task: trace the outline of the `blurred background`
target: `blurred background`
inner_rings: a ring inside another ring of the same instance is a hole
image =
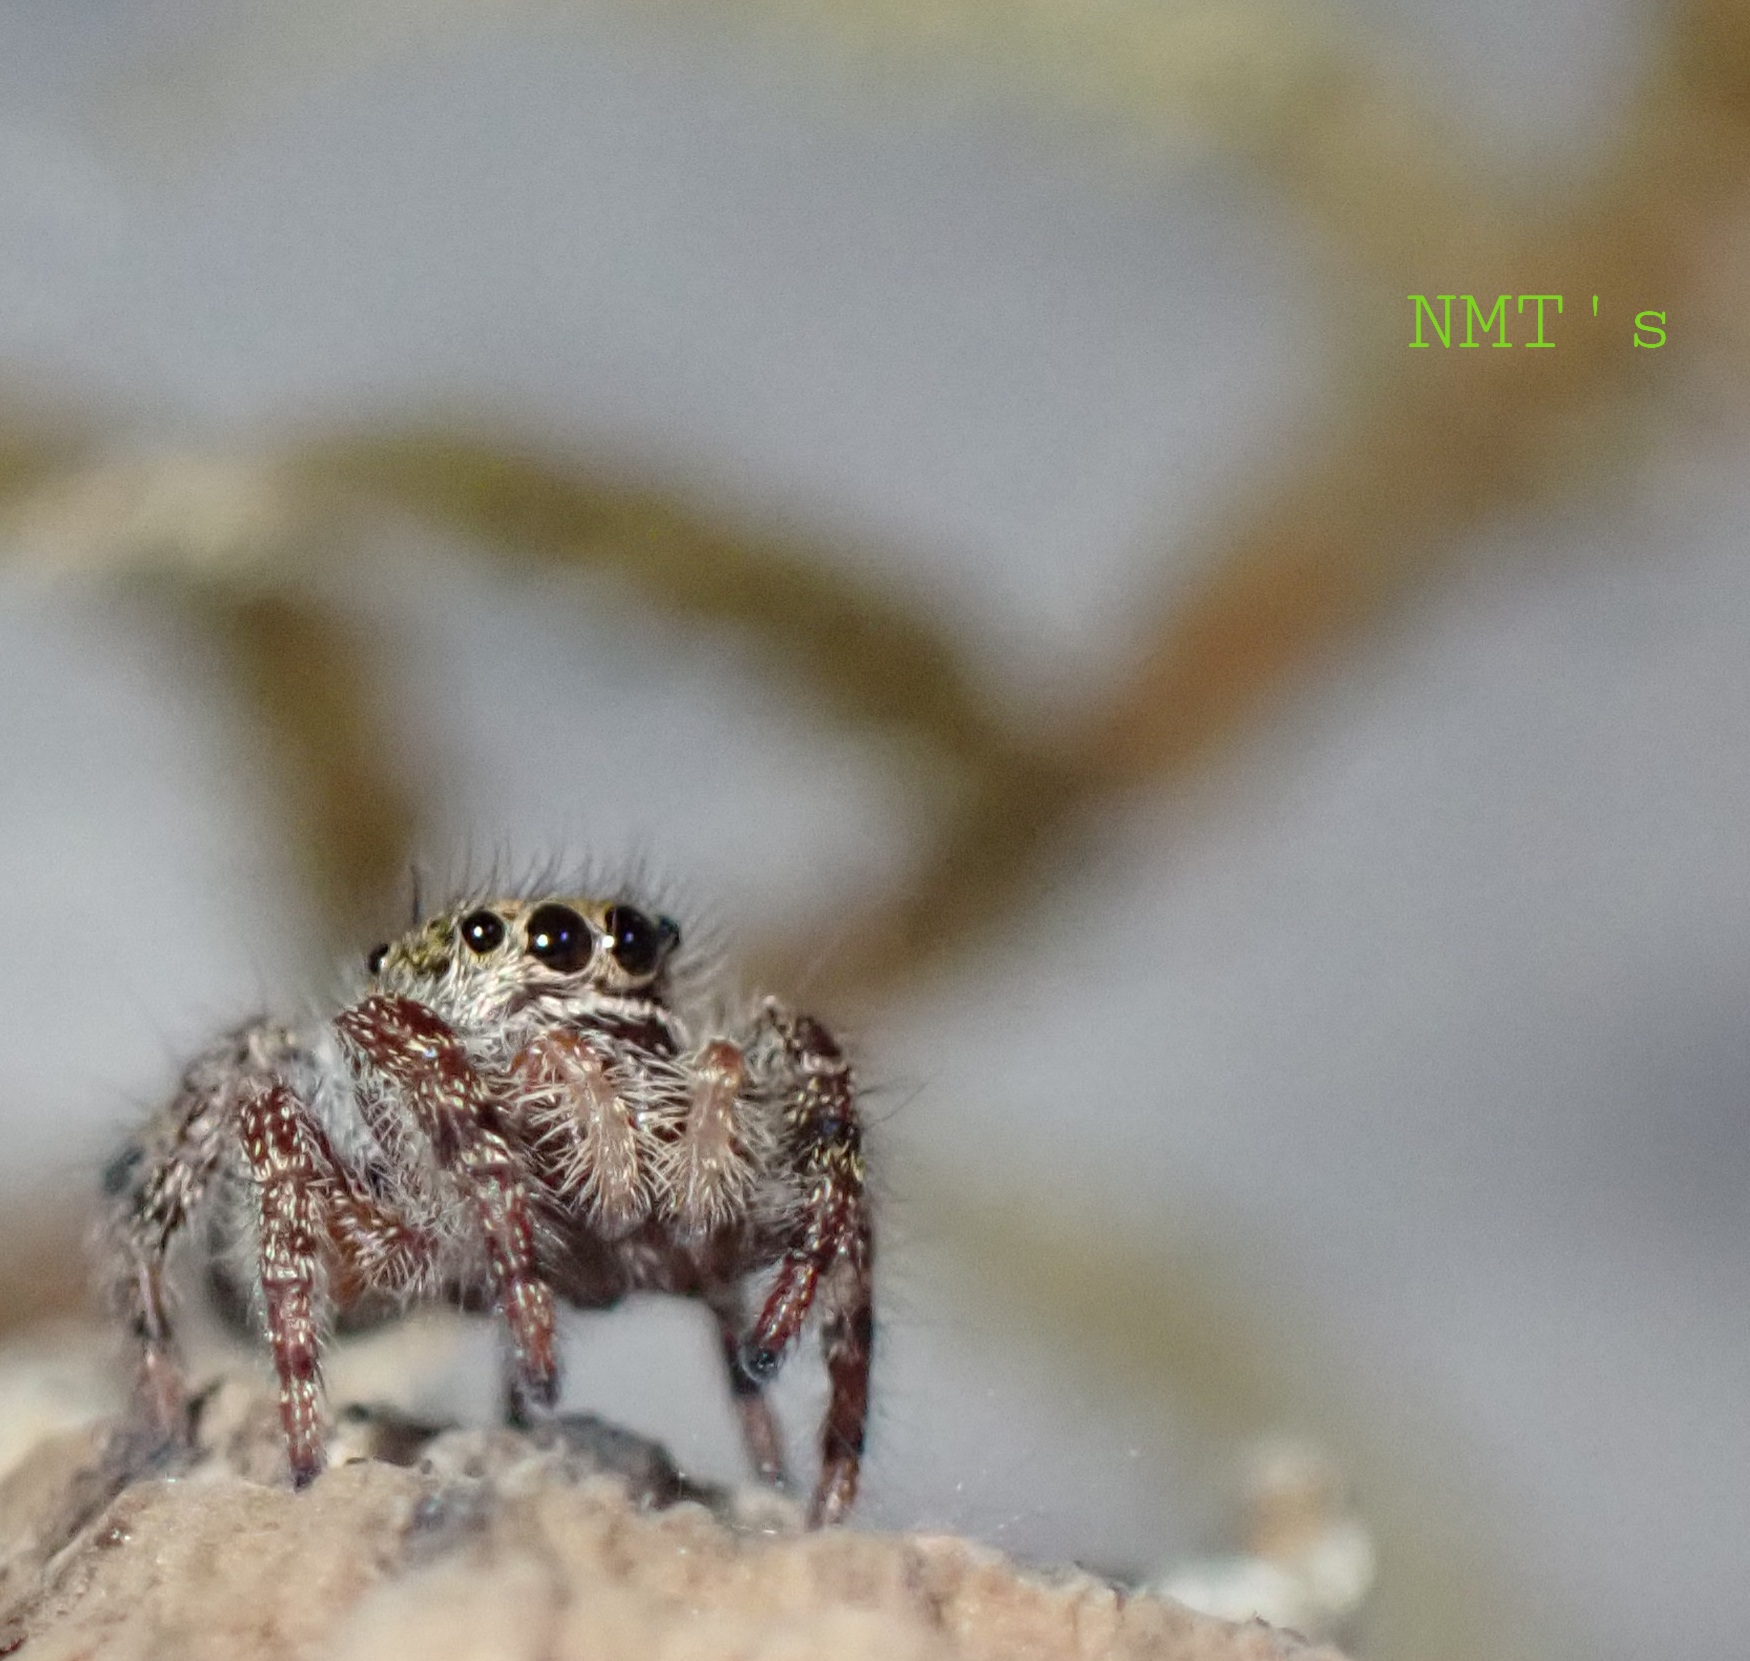
[[[1750,1615],[1750,419],[1750,9],[1738,0],[1009,0],[305,0],[9,0],[0,37],[0,1341],[80,1306],[82,1236],[101,1151],[211,1031],[266,1006],[300,1010],[407,908],[412,862],[440,874],[548,854],[643,862],[748,970],[854,1033],[870,1089],[882,1197],[882,1325],[865,1521],[967,1531],[1014,1552],[1137,1578],[1239,1538],[1239,1476],[1258,1437],[1311,1437],[1344,1475],[1379,1551],[1379,1584],[1351,1639],[1376,1661],[1524,1661],[1737,1652]],[[665,1438],[699,1470],[739,1469],[730,1415],[696,1311],[659,1306],[574,1320],[570,1397]],[[1555,351],[1410,351],[1410,293],[1564,293]],[[800,1355],[784,1384],[798,1448],[818,1415],[817,1362]],[[440,1372],[490,1371],[488,1334],[445,1348]],[[1645,308],[1668,313],[1665,348],[1630,345]]]

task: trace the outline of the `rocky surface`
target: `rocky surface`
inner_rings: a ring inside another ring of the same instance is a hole
[[[766,1493],[698,1488],[679,1474],[661,1448],[589,1418],[541,1435],[428,1427],[390,1410],[347,1410],[335,1432],[335,1466],[302,1495],[283,1481],[273,1403],[258,1383],[226,1380],[198,1402],[192,1455],[145,1449],[106,1422],[46,1437],[0,1482],[0,1653],[42,1661],[374,1660],[394,1656],[481,1661],[876,1661],[1340,1661],[1259,1623],[1235,1627],[1152,1596],[1127,1594],[1085,1574],[1026,1572],[993,1551],[957,1538],[800,1531],[793,1506]]]

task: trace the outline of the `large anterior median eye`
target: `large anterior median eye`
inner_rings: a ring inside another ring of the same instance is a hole
[[[530,916],[526,926],[529,953],[543,964],[559,973],[573,973],[587,966],[594,951],[594,939],[588,924],[575,910],[554,903],[539,906]]]
[[[604,919],[616,962],[629,975],[641,977],[653,974],[679,940],[679,930],[669,919],[654,921],[635,908],[627,905],[616,905],[609,908]]]
[[[505,933],[504,921],[490,910],[482,909],[471,913],[463,919],[460,925],[461,936],[470,949],[478,954],[488,953],[502,943]]]

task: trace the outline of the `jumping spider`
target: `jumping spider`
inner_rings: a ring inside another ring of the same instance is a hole
[[[764,1390],[818,1301],[830,1391],[810,1523],[836,1523],[853,1505],[864,1439],[872,1333],[871,1240],[852,1070],[823,1025],[770,999],[729,1023],[674,970],[680,929],[625,902],[529,891],[463,900],[370,953],[364,994],[326,1021],[296,1027],[258,1019],[216,1042],[189,1066],[178,1089],[109,1167],[115,1299],[138,1341],[140,1405],[158,1434],[178,1436],[187,1413],[168,1307],[166,1256],[200,1209],[228,1239],[277,1369],[285,1444],[294,1485],[307,1485],[324,1467],[318,1363],[325,1324],[348,1311],[438,1299],[500,1311],[509,1335],[511,1416],[538,1420],[556,1405],[555,1300],[600,1309],[639,1289],[698,1298],[713,1314],[748,1453],[764,1480],[784,1482],[781,1439]],[[744,1334],[743,1282],[773,1270],[759,1317]]]

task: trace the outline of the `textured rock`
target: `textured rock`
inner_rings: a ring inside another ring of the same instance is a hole
[[[273,1404],[257,1384],[228,1381],[198,1404],[195,1453],[169,1460],[100,1425],[46,1439],[0,1483],[0,1652],[40,1661],[253,1661],[373,1661],[406,1654],[427,1661],[897,1661],[1337,1661],[1263,1625],[1232,1626],[1155,1597],[1126,1594],[1086,1575],[1026,1573],[993,1551],[956,1538],[799,1531],[793,1507],[766,1494],[697,1488],[679,1475],[660,1448],[590,1419],[572,1420],[539,1438],[510,1431],[435,1430],[388,1411],[350,1411],[336,1431],[336,1465],[302,1495],[284,1486]]]

